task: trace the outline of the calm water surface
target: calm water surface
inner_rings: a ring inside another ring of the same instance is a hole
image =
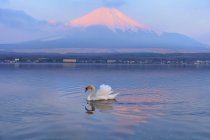
[[[0,64],[0,140],[67,140],[71,139],[102,140],[112,139],[121,140],[189,140],[210,140],[210,66],[162,66],[116,65],[76,64]],[[87,94],[83,92],[86,85],[93,84],[98,87],[102,84],[107,84],[112,86],[114,90],[120,93],[116,101],[107,101],[87,103],[86,100]],[[87,111],[85,107],[90,110],[95,108],[95,111]]]

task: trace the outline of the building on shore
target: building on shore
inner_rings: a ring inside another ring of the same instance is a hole
[[[116,63],[118,61],[114,60],[107,60],[107,63]]]
[[[63,63],[76,63],[78,61],[75,59],[63,59]]]

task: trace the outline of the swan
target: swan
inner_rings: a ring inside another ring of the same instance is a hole
[[[96,91],[95,87],[92,85],[90,85],[85,88],[85,92],[88,92],[86,91],[91,90],[91,93],[88,95],[87,100],[90,101],[105,100],[114,100],[119,93],[117,93],[113,94],[112,88],[108,85],[104,85],[104,84],[100,86],[99,90]]]

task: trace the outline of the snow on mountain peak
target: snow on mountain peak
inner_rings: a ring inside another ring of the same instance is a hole
[[[113,31],[117,30],[116,29],[124,31],[136,31],[140,29],[144,29],[146,28],[143,24],[139,23],[136,21],[127,16],[118,10],[114,8],[98,8],[90,13],[77,19],[72,20],[67,23],[67,26],[76,27],[84,27],[84,28],[92,26],[105,26],[112,30]]]

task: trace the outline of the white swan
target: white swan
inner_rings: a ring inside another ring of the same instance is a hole
[[[110,86],[106,85],[101,85],[99,89],[98,91],[97,89],[97,93],[95,87],[92,85],[90,85],[85,88],[85,92],[87,92],[90,88],[91,92],[88,96],[87,99],[89,101],[104,100],[112,100],[116,98],[116,96],[120,93],[116,93],[114,95],[112,89]]]

